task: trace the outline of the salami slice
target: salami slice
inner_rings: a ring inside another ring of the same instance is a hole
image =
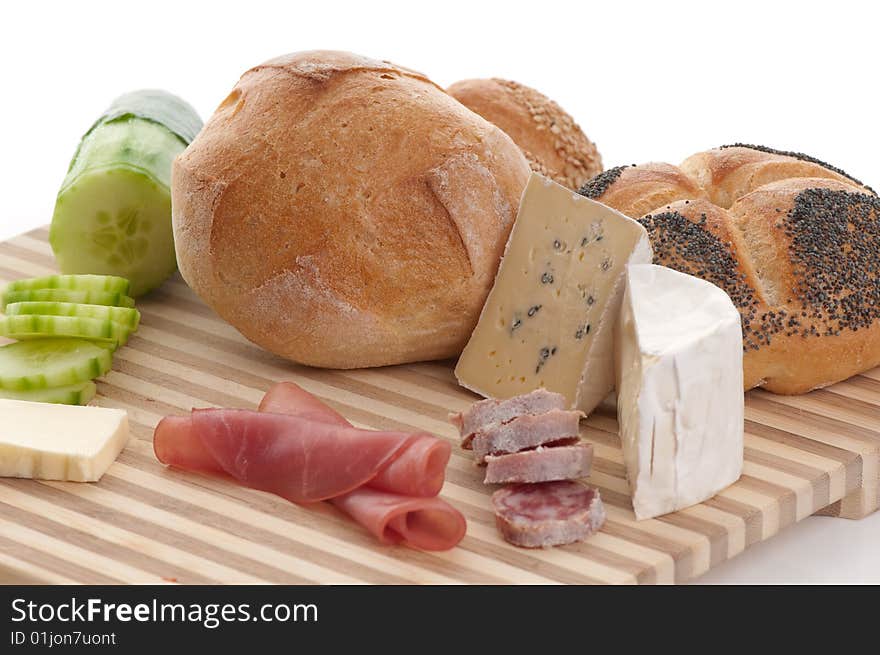
[[[602,527],[605,520],[605,511],[598,491],[572,481],[556,481],[536,484],[517,484],[496,491],[491,498],[495,512],[497,525],[505,540],[520,547],[535,548],[567,544],[584,540]]]
[[[461,446],[465,448],[470,448],[474,433],[497,424],[503,424],[521,416],[542,414],[555,409],[566,409],[566,402],[563,395],[541,388],[525,394],[502,400],[490,399],[477,402],[463,412],[449,414],[449,419],[459,430],[462,439]]]
[[[517,453],[486,457],[487,468],[484,482],[488,484],[511,483],[533,483],[583,478],[590,474],[593,450],[592,445],[584,442],[569,446],[542,447]]]
[[[516,452],[548,444],[563,445],[578,442],[579,422],[582,415],[579,411],[552,410],[540,415],[528,415],[519,417],[505,424],[496,424],[474,434],[472,446],[477,463],[482,463],[487,455],[496,455]]]

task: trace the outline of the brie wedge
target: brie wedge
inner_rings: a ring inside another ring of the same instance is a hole
[[[617,407],[624,458],[636,517],[645,520],[705,501],[740,478],[743,462],[744,405],[741,322],[739,313],[726,293],[709,282],[658,265],[632,265],[627,268],[625,292],[616,329],[615,357],[618,395]]]

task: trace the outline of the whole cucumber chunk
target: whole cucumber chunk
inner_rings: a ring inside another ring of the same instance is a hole
[[[170,178],[172,160],[188,145],[202,126],[196,111],[181,99],[163,91],[145,90],[127,94],[117,99],[82,138],[57,197],[50,233],[50,242],[62,273],[118,275],[131,281],[130,296],[140,295],[158,286],[177,268],[171,222]]]

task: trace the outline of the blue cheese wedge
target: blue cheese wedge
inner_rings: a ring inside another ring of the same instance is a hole
[[[69,481],[98,481],[128,442],[129,435],[127,413],[122,410],[89,406],[60,405],[25,401],[0,399],[0,477],[12,477]]]
[[[475,329],[455,369],[460,384],[489,398],[509,398],[541,387],[564,395],[568,406],[589,413],[609,394],[614,384],[612,336],[623,292],[623,274],[628,263],[650,263],[653,255],[643,226],[614,210],[579,195],[535,173],[529,180],[494,284]]]
[[[709,499],[739,478],[743,464],[744,409],[741,316],[725,292],[708,282],[658,265],[629,266],[626,276],[626,287],[616,331],[617,408],[623,452],[636,518],[645,519],[682,509]]]

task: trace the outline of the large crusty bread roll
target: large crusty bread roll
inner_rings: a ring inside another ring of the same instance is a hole
[[[594,143],[590,141],[575,120],[557,103],[534,89],[513,81],[492,78],[462,80],[447,88],[448,93],[472,110],[507,133],[524,153],[532,169],[571,189],[577,189],[591,178],[602,171],[602,159]]]
[[[283,56],[247,71],[201,132],[173,165],[173,221],[179,265],[186,282],[217,312],[256,344],[296,362],[322,367],[353,368],[450,357],[460,353],[475,324],[491,284],[530,169],[523,155],[506,134],[450,97],[425,76],[395,65],[341,52],[315,51]]]
[[[742,314],[745,388],[761,387],[777,393],[796,394],[826,386],[880,364],[880,197],[841,171],[801,155],[796,157],[765,148],[734,147],[707,151],[686,159],[687,168],[708,185],[704,188],[693,179],[694,194],[683,179],[689,176],[683,171],[659,177],[650,171],[656,164],[626,169],[611,180],[598,178],[587,185],[594,197],[639,220],[646,227],[654,249],[655,262],[705,279],[724,289]],[[660,203],[642,218],[644,205],[678,195],[677,199]]]

